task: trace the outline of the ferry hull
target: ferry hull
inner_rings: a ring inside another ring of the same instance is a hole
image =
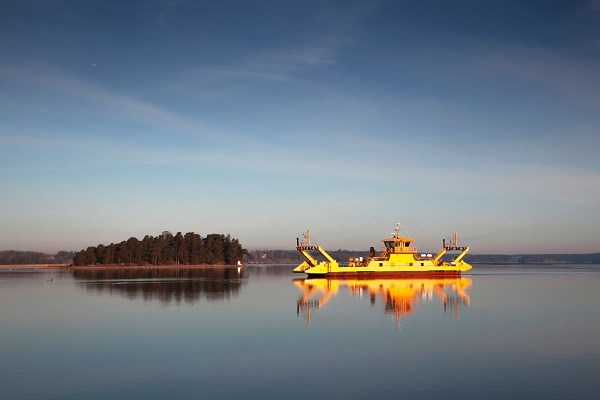
[[[431,260],[427,261],[423,261],[424,266],[394,265],[389,265],[385,262],[377,260],[366,266],[341,266],[336,263],[321,262],[314,266],[306,268],[303,264],[293,271],[306,273],[308,277],[347,278],[361,277],[370,278],[376,277],[397,278],[448,277],[460,277],[462,273],[470,270],[473,266],[461,260],[456,266],[445,262],[441,265],[434,265]]]
[[[429,278],[434,279],[442,277],[461,277],[461,271],[443,271],[427,270],[425,271],[384,271],[342,272],[313,273],[306,271],[308,278],[314,278],[361,279],[386,278]]]

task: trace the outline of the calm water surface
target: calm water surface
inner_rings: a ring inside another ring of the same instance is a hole
[[[461,279],[419,280],[304,280],[287,266],[252,266],[241,269],[45,270],[36,269],[0,270],[0,397],[4,399],[225,399],[434,398],[457,399],[495,398],[560,399],[600,399],[600,266],[478,266]]]

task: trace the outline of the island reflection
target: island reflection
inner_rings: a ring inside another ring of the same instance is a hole
[[[424,301],[433,301],[435,296],[441,302],[444,312],[452,311],[458,319],[460,308],[470,306],[470,297],[466,291],[472,284],[472,279],[457,277],[455,278],[396,279],[300,279],[292,281],[303,292],[297,302],[297,315],[303,314],[309,325],[311,321],[311,309],[322,309],[338,292],[340,288],[346,286],[351,294],[363,297],[369,297],[371,304],[375,304],[378,296],[381,300],[385,314],[394,316],[398,325],[400,324],[402,317],[412,315],[419,300]]]
[[[99,294],[120,295],[130,300],[142,299],[146,301],[159,301],[165,305],[186,303],[193,304],[203,299],[211,301],[229,300],[232,296],[236,296],[241,288],[243,280],[244,268],[234,267],[172,268],[174,267],[134,268],[81,268],[73,270],[73,277],[81,282],[86,291]]]

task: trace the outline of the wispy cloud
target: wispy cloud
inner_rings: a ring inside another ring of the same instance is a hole
[[[585,62],[580,62],[575,55],[560,53],[539,48],[510,48],[508,49],[500,49],[486,58],[486,63],[494,70],[500,73],[509,74],[552,91],[566,97],[570,101],[577,101],[578,107],[584,106],[596,110],[600,107],[600,81],[598,77],[598,68],[600,68],[600,59],[595,60],[588,57]]]
[[[88,101],[107,108],[117,115],[148,125],[160,126],[181,133],[211,140],[234,140],[233,135],[219,130],[204,123],[196,118],[191,118],[163,107],[151,103],[138,100],[94,84],[85,81],[76,77],[67,75],[49,66],[19,67],[4,64],[0,64],[0,78],[12,83],[17,82],[27,85],[33,85],[69,96],[73,98]]]
[[[59,148],[67,146],[69,147],[78,142],[74,137],[69,138],[65,137],[58,137],[52,134],[40,136],[21,132],[17,133],[14,131],[8,131],[5,129],[0,129],[0,145],[6,148]]]
[[[258,48],[245,52],[241,52],[238,58],[226,64],[219,64],[208,66],[188,66],[179,73],[179,82],[166,86],[179,92],[198,98],[206,98],[234,96],[244,91],[260,88],[265,84],[308,83],[304,73],[336,65],[343,50],[353,43],[356,32],[361,25],[364,17],[380,6],[380,2],[361,2],[352,6],[348,5],[342,9],[328,10],[326,6],[320,10],[322,14],[314,31],[300,31],[282,41],[278,46],[266,49]]]
[[[206,67],[188,67],[180,72],[177,82],[164,85],[170,91],[200,99],[232,97],[244,92],[263,88],[264,84],[278,85],[291,82],[299,82],[302,72],[335,64],[337,51],[334,44],[330,46],[311,44],[293,49],[287,49],[280,51],[260,51],[241,60],[236,63]]]
[[[516,198],[526,198],[542,204],[549,201],[557,204],[573,206],[600,206],[600,172],[570,167],[546,167],[531,165],[512,165],[504,165],[502,169],[491,170],[482,168],[477,172],[462,172],[462,179],[468,182],[475,188],[484,188],[486,193],[496,193],[503,196],[508,196]]]

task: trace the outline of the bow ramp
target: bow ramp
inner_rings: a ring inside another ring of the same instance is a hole
[[[296,248],[306,259],[292,271],[300,273],[304,272],[308,269],[315,267],[320,264],[316,258],[311,255],[309,251],[316,251],[322,255],[326,259],[321,264],[323,264],[330,268],[333,266],[338,267],[338,262],[325,251],[321,246],[317,246],[311,245],[310,230],[308,230],[302,234],[306,240],[302,241],[297,237],[297,244]]]

